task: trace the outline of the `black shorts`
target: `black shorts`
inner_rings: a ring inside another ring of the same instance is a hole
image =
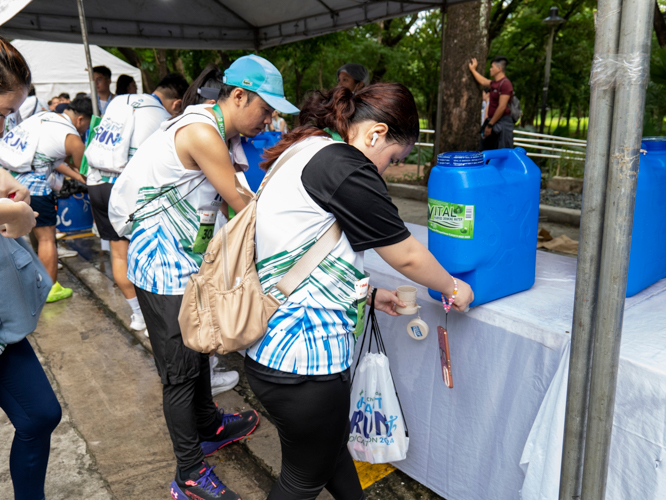
[[[153,351],[155,364],[163,385],[179,384],[198,377],[201,370],[209,370],[208,355],[190,349],[184,345],[178,320],[183,295],[158,295],[135,287],[140,307],[146,323],[149,336]]]
[[[57,214],[58,200],[55,193],[51,192],[50,194],[43,196],[30,196],[30,205],[33,210],[39,214],[36,220],[36,227],[43,227],[56,226],[57,222]]]
[[[108,212],[108,207],[113,184],[109,183],[105,183],[88,187],[88,192],[90,199],[94,220],[101,239],[112,241],[126,240],[126,238],[119,236],[113,227],[109,219]]]

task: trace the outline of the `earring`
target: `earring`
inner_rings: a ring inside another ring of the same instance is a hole
[[[371,146],[374,146],[376,142],[378,139],[378,134],[376,131],[374,134],[373,132]]]

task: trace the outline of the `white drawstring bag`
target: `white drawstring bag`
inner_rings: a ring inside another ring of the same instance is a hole
[[[135,107],[129,104],[131,95],[127,95],[127,103],[116,100],[112,101],[114,105],[111,111],[107,110],[99,124],[95,129],[95,133],[84,153],[89,165],[99,170],[116,174],[120,174],[129,161],[129,152],[131,139],[134,131],[134,117]]]
[[[348,447],[353,460],[376,464],[400,461],[406,459],[409,443],[408,430],[394,383],[373,307],[376,289],[371,298],[371,307],[360,351],[362,354],[366,336],[370,339],[368,349],[357,364],[352,382],[350,416],[350,433]],[[374,353],[370,352],[373,335],[376,339],[378,352]]]

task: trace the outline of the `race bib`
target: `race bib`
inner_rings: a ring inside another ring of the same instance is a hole
[[[214,234],[214,229],[217,210],[199,210],[197,213],[200,225],[193,246],[193,252],[198,253],[205,253],[208,245]]]
[[[367,297],[369,288],[369,277],[359,280],[355,284],[355,289],[357,308],[357,321],[354,333],[357,340],[361,336],[364,330],[365,320],[365,313],[367,301]]]

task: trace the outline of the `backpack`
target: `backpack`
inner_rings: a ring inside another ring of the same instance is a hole
[[[341,236],[341,228],[335,221],[314,244],[268,293],[264,294],[255,265],[255,234],[257,201],[264,187],[280,168],[294,156],[307,149],[307,154],[311,157],[328,144],[300,144],[291,147],[267,174],[258,191],[254,196],[236,181],[236,188],[249,202],[245,208],[220,229],[210,242],[198,273],[191,276],[186,286],[178,319],[185,346],[202,353],[216,352],[222,354],[246,349],[264,336],[271,317],[297,287],[310,275],[337,244]],[[284,296],[284,301],[275,297],[279,292]]]
[[[117,174],[121,173],[129,160],[129,152],[131,140],[134,130],[134,114],[136,109],[156,106],[143,106],[139,104],[130,104],[131,93],[124,104],[119,107],[116,103],[112,113],[108,113],[108,108],[95,130],[95,134],[84,152],[88,165],[96,169]]]
[[[42,132],[41,124],[44,122],[56,123],[72,129],[77,136],[78,132],[70,122],[65,123],[49,119],[49,116],[54,116],[54,113],[47,111],[34,115],[34,120],[27,119],[6,133],[0,141],[0,164],[8,170],[19,173],[23,173],[31,171],[33,162]]]
[[[522,111],[520,101],[516,96],[514,92],[512,92],[511,98],[509,102],[510,111],[510,115],[514,124],[518,122],[522,116]],[[504,81],[503,79],[500,85],[499,90],[501,95],[501,87]]]
[[[24,173],[32,170],[32,163],[34,159],[39,141],[41,129],[41,119],[32,127],[34,120],[31,121],[27,120],[18,125],[6,132],[0,141],[0,164],[6,169],[18,173]],[[30,125],[25,126],[26,122]]]

